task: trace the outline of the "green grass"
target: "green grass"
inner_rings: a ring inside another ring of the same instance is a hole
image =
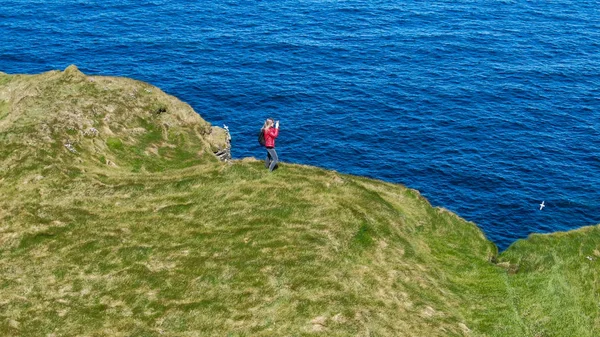
[[[9,107],[8,102],[0,100],[0,120],[4,118],[8,115],[9,111]]]
[[[558,233],[551,235],[533,235],[527,240],[517,242],[502,254],[502,260],[518,266],[518,272],[508,277],[509,286],[514,289],[517,300],[517,309],[521,314],[528,332],[533,335],[544,336],[597,336],[600,328],[600,226],[595,226],[565,233]]]
[[[0,97],[12,85],[40,88],[27,101],[11,106],[10,119],[0,120],[0,193],[0,336],[536,336],[597,336],[599,332],[599,289],[600,229],[596,227],[552,235],[536,235],[517,243],[498,256],[497,249],[475,225],[443,209],[432,207],[418,192],[398,185],[306,166],[282,163],[280,169],[270,174],[259,161],[248,160],[220,163],[210,152],[211,144],[207,125],[185,105],[140,82],[111,78],[86,78],[72,69],[67,72],[53,72],[31,77],[15,77],[0,86]],[[77,154],[66,151],[63,142],[66,137],[77,141]],[[47,115],[38,115],[41,105],[56,108]],[[166,107],[164,113],[152,114],[152,107]],[[98,127],[98,135],[85,134],[91,126]]]
[[[11,81],[12,80],[12,76],[5,73],[0,72],[0,85],[5,85]]]
[[[109,137],[108,139],[107,137],[106,143],[109,149],[115,151],[119,151],[123,150],[124,147],[122,142],[119,138],[113,137]]]
[[[102,334],[106,325],[129,333],[134,325],[144,333],[159,335],[159,331],[174,336],[194,331],[209,335],[220,335],[225,332],[237,335],[309,335],[322,330],[323,334],[337,336],[364,334],[369,330],[383,336],[413,329],[434,334],[442,328],[458,333],[458,322],[467,322],[450,308],[460,303],[458,297],[449,302],[438,289],[448,287],[451,283],[438,284],[434,277],[444,267],[438,263],[426,266],[428,258],[419,253],[403,254],[426,242],[412,239],[401,225],[394,220],[399,212],[427,212],[429,205],[398,186],[391,190],[407,199],[404,204],[384,195],[380,213],[372,216],[366,210],[374,206],[373,190],[359,179],[334,173],[313,176],[316,169],[284,164],[275,174],[269,174],[260,163],[237,163],[232,166],[209,162],[185,169],[168,171],[160,175],[122,172],[108,173],[99,185],[90,175],[63,181],[66,186],[61,191],[50,189],[39,202],[45,218],[14,214],[11,228],[20,232],[13,248],[2,249],[2,262],[22,270],[16,275],[7,277],[10,285],[0,292],[9,300],[8,310],[21,313],[20,329],[0,328],[0,333],[33,335],[39,332],[65,334]],[[21,304],[15,297],[25,286],[32,287],[30,301]],[[28,194],[12,195],[11,204],[19,205],[29,198]],[[32,323],[27,317],[45,318],[29,330],[25,327]],[[439,314],[439,320],[427,316],[429,308]],[[380,188],[390,188],[383,183],[367,181]],[[70,314],[55,317],[67,307]],[[469,259],[481,260],[486,258],[470,254]],[[325,318],[325,325],[310,323]],[[29,228],[17,225],[31,223]]]

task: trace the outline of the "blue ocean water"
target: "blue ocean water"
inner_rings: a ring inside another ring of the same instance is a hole
[[[399,183],[418,190],[436,206],[442,206],[479,225],[501,249],[533,232],[562,231],[600,222],[600,1],[579,0],[531,1],[472,0],[430,1],[348,0],[214,1],[153,0],[141,2],[130,0],[3,0],[0,4],[0,71],[11,73],[37,73],[76,64],[84,73],[125,76],[147,81],[191,104],[208,121],[216,125],[227,124],[232,132],[234,157],[263,156],[254,135],[268,115],[281,120],[281,133],[277,145],[281,159]],[[537,207],[543,200],[547,206],[542,212]]]

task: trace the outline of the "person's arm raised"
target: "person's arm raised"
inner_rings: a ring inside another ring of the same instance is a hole
[[[277,125],[275,128],[270,128],[269,130],[269,134],[272,136],[270,137],[276,138],[278,137],[279,129]]]

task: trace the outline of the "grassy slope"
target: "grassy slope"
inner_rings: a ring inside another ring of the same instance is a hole
[[[516,245],[501,257],[521,270],[510,277],[503,268],[487,262],[496,255],[496,247],[485,239],[477,227],[442,209],[433,208],[415,191],[396,185],[305,166],[285,164],[271,175],[253,159],[220,164],[210,153],[216,145],[210,138],[210,126],[180,102],[143,83],[118,78],[89,78],[72,68],[67,71],[31,76],[0,75],[0,137],[2,141],[0,179],[3,197],[0,201],[0,335],[18,336],[75,335],[162,336],[304,336],[538,336],[554,335],[553,325],[566,307],[573,326],[578,326],[580,312],[587,315],[585,327],[599,331],[595,301],[598,270],[591,268],[577,277],[558,267],[550,275],[521,257],[542,250],[535,242]],[[561,281],[563,291],[577,289],[579,298],[589,298],[587,307],[563,306],[556,296],[540,294],[543,304],[536,306],[536,286],[548,281],[548,275],[575,281],[584,276],[591,282],[587,285],[568,287]],[[68,140],[76,144],[77,153],[68,152],[63,143]],[[597,246],[598,232],[590,234],[588,247]],[[92,126],[99,130],[99,135],[84,135]]]
[[[526,332],[532,336],[567,336],[590,337],[600,335],[600,226],[592,226],[564,233],[555,233],[551,235],[532,235],[526,240],[519,241],[502,254],[501,259],[518,267],[518,272],[507,279],[516,299],[516,307],[526,324]]]

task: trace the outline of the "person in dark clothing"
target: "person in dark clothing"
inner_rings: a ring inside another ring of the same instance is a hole
[[[265,165],[270,171],[274,170],[278,163],[278,156],[275,150],[275,140],[278,136],[279,130],[279,121],[275,121],[270,118],[265,121],[262,130],[264,134],[265,142],[265,146],[267,150],[267,157],[265,161]]]

